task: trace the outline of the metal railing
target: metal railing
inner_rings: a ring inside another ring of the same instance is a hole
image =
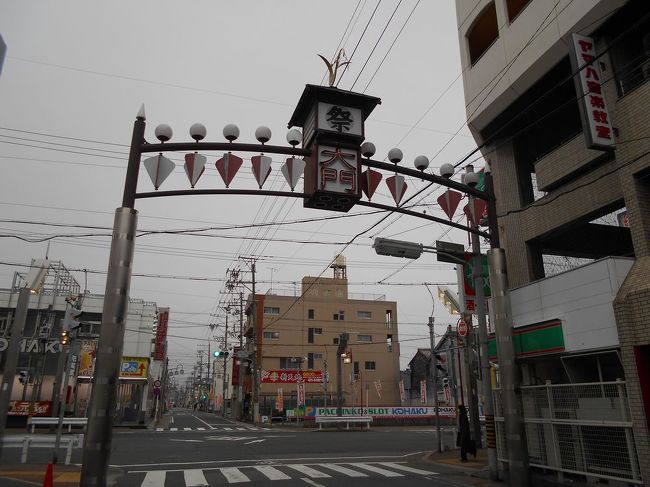
[[[614,382],[607,382],[572,384],[549,384],[534,386],[523,386],[521,390],[530,466],[557,471],[561,478],[566,473],[595,478],[618,480],[642,485],[625,381],[619,380]],[[494,395],[498,458],[501,463],[509,461],[504,431],[503,409],[500,390],[495,390]]]

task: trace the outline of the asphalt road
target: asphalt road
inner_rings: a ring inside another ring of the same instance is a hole
[[[342,481],[354,486],[405,486],[459,487],[457,470],[427,461],[427,456],[435,447],[433,428],[373,428],[369,430],[337,431],[333,429],[327,431],[291,426],[256,427],[222,418],[214,414],[176,409],[171,415],[168,427],[151,430],[116,430],[113,436],[110,475],[116,485],[130,487],[173,487],[226,486],[237,483],[242,486],[307,487],[339,487]],[[38,461],[40,456],[49,454],[35,450],[30,455],[30,461]],[[81,449],[73,452],[72,463],[81,462]],[[9,461],[5,456],[2,463]]]

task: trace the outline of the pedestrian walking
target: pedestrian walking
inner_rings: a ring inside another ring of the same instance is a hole
[[[466,463],[467,459],[467,453],[469,453],[476,457],[476,449],[475,444],[471,437],[469,421],[467,415],[467,410],[464,405],[460,405],[458,409],[458,424],[457,445],[460,449],[461,461]]]

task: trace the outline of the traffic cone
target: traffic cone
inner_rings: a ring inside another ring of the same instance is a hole
[[[50,463],[48,465],[43,483],[43,487],[54,487],[53,480],[53,465],[54,464]]]

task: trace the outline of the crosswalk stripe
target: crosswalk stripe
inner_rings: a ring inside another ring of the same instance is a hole
[[[158,487],[164,485],[166,475],[166,471],[162,470],[163,471],[151,471],[147,472],[143,481],[140,487]]]
[[[321,472],[305,465],[299,464],[287,464],[286,466],[312,478],[330,478],[331,476],[323,472]]]
[[[186,431],[190,431],[193,429],[189,427],[185,427],[184,430]]]
[[[184,475],[186,487],[198,487],[209,486],[209,485],[201,469],[194,469],[190,470],[185,470]]]
[[[197,430],[201,431],[205,431],[205,428],[201,427],[198,427]]]
[[[236,483],[247,482],[251,480],[236,467],[224,467],[219,469],[224,476],[225,476],[227,481],[231,483]]]
[[[363,463],[352,463],[350,465],[382,475],[386,477],[399,477],[403,476],[402,474],[395,472],[387,470],[367,464]]]
[[[178,428],[174,427],[169,429],[171,430],[169,431],[178,431]]]
[[[378,464],[406,472],[424,475],[437,475],[437,472],[427,471],[406,466],[406,465],[390,462],[378,462]]]
[[[156,428],[156,431],[163,431],[163,428]]]
[[[346,475],[352,477],[367,477],[367,474],[350,469],[337,464],[320,464],[319,466],[327,468]]]
[[[254,468],[263,474],[271,480],[283,480],[290,479],[292,478],[279,470],[271,466],[255,466]]]
[[[247,429],[248,428],[239,427],[235,429],[238,429],[236,430],[242,431],[246,431]]]

